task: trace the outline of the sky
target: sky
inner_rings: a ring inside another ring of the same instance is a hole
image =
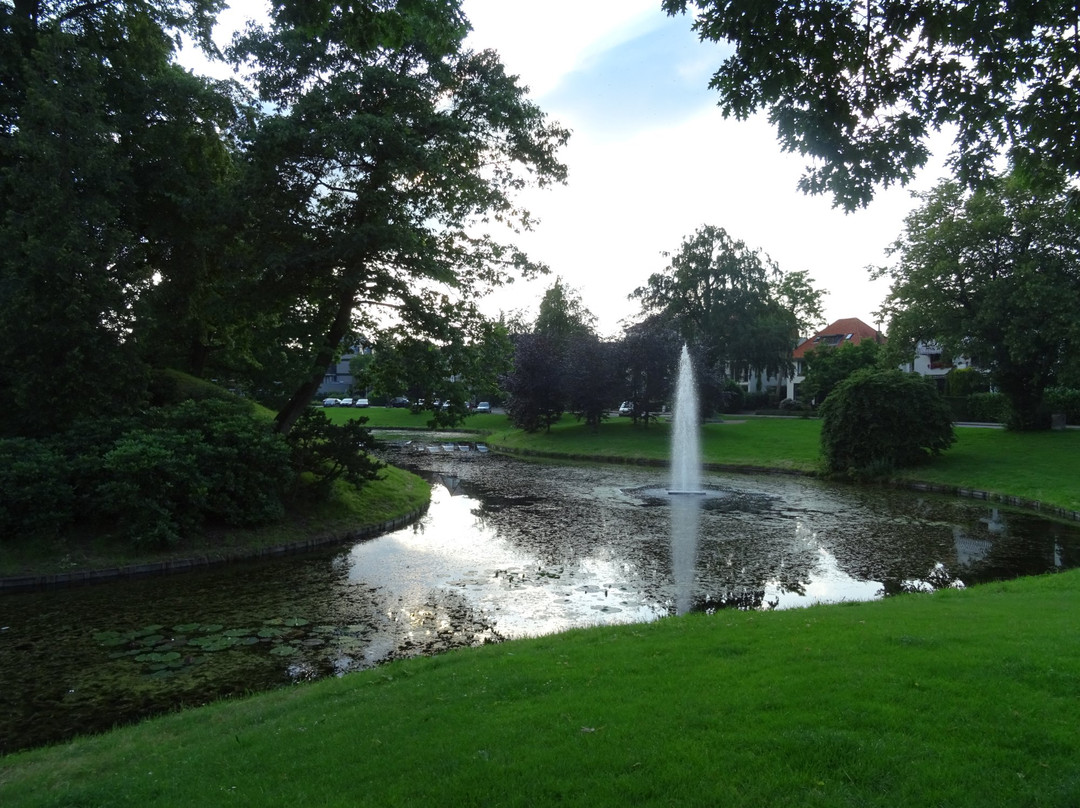
[[[868,208],[849,214],[833,206],[831,197],[806,197],[796,188],[807,159],[780,151],[775,132],[763,113],[745,121],[725,120],[707,83],[725,55],[725,46],[697,41],[689,17],[669,17],[660,10],[660,0],[463,0],[463,8],[473,27],[466,46],[498,51],[509,72],[530,88],[530,98],[553,119],[573,132],[561,156],[570,171],[566,186],[525,191],[521,200],[540,223],[515,240],[532,258],[548,265],[552,273],[529,283],[519,281],[490,295],[481,305],[489,315],[519,310],[532,319],[545,290],[560,276],[596,317],[598,332],[613,337],[641,311],[628,295],[669,264],[664,254],[677,252],[683,240],[705,224],[724,228],[731,237],[767,254],[784,272],[807,270],[815,286],[823,290],[826,322],[854,316],[876,326],[875,315],[889,289],[887,280],[871,281],[867,268],[888,263],[887,247],[901,234],[904,216],[916,205],[911,189],[926,190],[944,173],[939,160],[923,171],[911,187],[881,190]],[[223,33],[261,12],[263,0],[236,0],[221,18]]]

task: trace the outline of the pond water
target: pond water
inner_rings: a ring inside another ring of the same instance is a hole
[[[595,624],[652,620],[675,613],[677,596],[669,540],[670,510],[655,492],[666,485],[666,471],[626,466],[548,465],[490,454],[439,451],[399,452],[393,460],[433,481],[432,507],[417,524],[360,543],[297,556],[177,575],[42,592],[4,595],[0,606],[0,752],[64,739],[174,708],[370,667],[381,661]],[[800,477],[706,475],[690,601],[692,610],[789,608],[823,602],[872,599],[891,594],[1055,571],[1080,564],[1080,528],[965,500],[872,488],[835,486]]]

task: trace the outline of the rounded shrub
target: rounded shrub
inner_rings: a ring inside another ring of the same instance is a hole
[[[822,419],[822,449],[829,472],[856,475],[880,475],[896,468],[913,465],[948,448],[955,440],[950,409],[930,383],[916,375],[894,370],[865,369],[854,373],[835,387],[820,408]]]

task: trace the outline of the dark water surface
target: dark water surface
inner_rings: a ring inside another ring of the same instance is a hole
[[[594,624],[652,620],[675,612],[669,509],[657,492],[666,488],[666,472],[634,467],[545,465],[474,452],[401,452],[393,461],[422,473],[434,482],[432,507],[420,523],[364,542],[305,555],[190,573],[54,591],[5,595],[0,600],[0,752],[51,742],[179,707],[369,667],[386,660]],[[960,499],[858,487],[840,487],[798,477],[707,475],[691,597],[692,609],[795,607],[1043,573],[1080,564],[1080,528]]]

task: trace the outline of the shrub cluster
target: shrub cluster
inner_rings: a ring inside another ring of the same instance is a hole
[[[960,397],[950,397],[946,399],[951,408],[954,420],[959,421],[964,421],[994,423],[1004,423],[1008,414],[1008,400],[1003,394],[994,392],[979,392]]]
[[[836,386],[820,408],[822,419],[822,449],[829,472],[861,476],[887,474],[891,469],[915,464],[929,455],[935,455],[946,449],[955,441],[950,410],[929,382],[914,374],[906,374],[898,370],[858,370]]]
[[[0,458],[4,458],[0,479],[4,494],[0,503],[0,534],[7,540],[37,540],[55,538],[76,527],[115,536],[139,547],[165,547],[210,523],[235,526],[264,524],[280,518],[284,511],[283,501],[295,478],[288,444],[265,422],[251,417],[250,406],[240,401],[208,400],[184,402],[174,407],[152,409],[140,416],[86,422],[64,434],[40,442],[16,438],[0,441]]]
[[[359,489],[368,481],[378,478],[378,471],[386,465],[371,457],[365,450],[373,448],[375,440],[363,425],[369,420],[365,417],[350,419],[339,425],[332,424],[321,410],[309,408],[297,419],[288,437],[294,471],[298,477],[306,475],[314,481],[308,490],[317,496],[326,496],[335,480],[342,479]]]
[[[1063,387],[1054,387],[1046,389],[1045,396],[1045,403],[1048,410],[1052,413],[1064,413],[1069,424],[1075,425],[1080,424],[1080,389]]]

